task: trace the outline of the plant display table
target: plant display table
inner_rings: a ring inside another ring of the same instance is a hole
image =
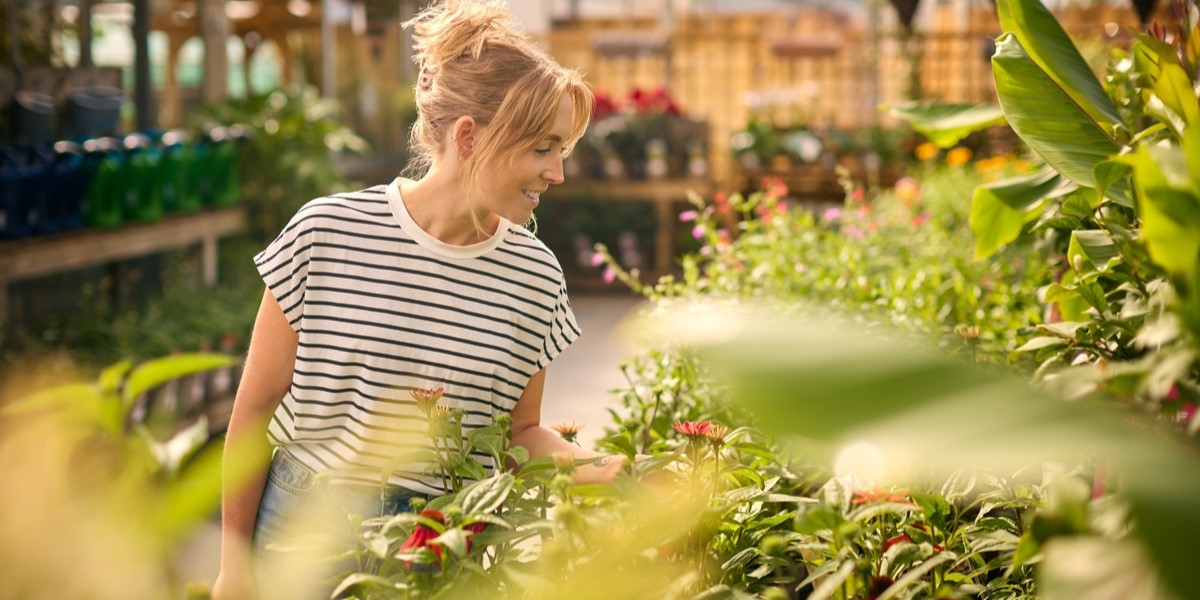
[[[82,229],[60,234],[34,237],[11,241],[0,241],[0,325],[8,321],[7,287],[10,282],[82,268],[196,244],[201,244],[202,282],[210,286],[217,281],[217,243],[220,238],[243,230],[246,225],[245,209],[241,206],[206,210],[198,213],[169,215],[156,222],[126,225],[112,229]]]
[[[564,184],[551,186],[544,196],[553,201],[568,201],[574,198],[586,196],[618,202],[631,201],[649,202],[653,204],[657,220],[651,273],[646,273],[652,281],[672,270],[675,248],[675,235],[677,220],[672,208],[675,203],[686,201],[689,191],[705,196],[711,193],[712,181],[706,178],[622,179],[591,179],[575,177],[567,179]]]

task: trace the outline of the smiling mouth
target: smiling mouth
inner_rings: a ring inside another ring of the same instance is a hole
[[[523,195],[531,201],[534,206],[539,205],[541,192],[532,190],[522,190]]]

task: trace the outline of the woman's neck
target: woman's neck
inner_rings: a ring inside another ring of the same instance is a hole
[[[419,180],[401,180],[401,195],[406,209],[413,220],[423,231],[442,242],[450,245],[465,246],[480,242],[488,238],[496,231],[498,220],[492,213],[473,221],[468,203],[468,190],[454,177],[434,170]]]

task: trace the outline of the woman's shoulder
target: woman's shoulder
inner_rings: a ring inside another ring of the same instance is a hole
[[[334,193],[309,200],[297,210],[294,221],[315,221],[322,222],[331,220],[350,221],[374,220],[389,217],[390,211],[384,186],[380,185],[355,191]]]
[[[556,256],[533,232],[521,226],[513,225],[508,229],[502,248],[508,253],[524,261],[532,268],[558,278],[562,278],[562,268]]]

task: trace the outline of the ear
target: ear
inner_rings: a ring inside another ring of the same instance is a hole
[[[454,124],[451,131],[451,141],[455,151],[461,161],[470,157],[474,150],[475,136],[478,129],[476,122],[471,116],[462,116],[457,119]]]

